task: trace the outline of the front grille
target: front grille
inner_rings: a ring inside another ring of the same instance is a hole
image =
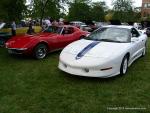
[[[23,52],[24,50],[11,49],[8,49],[8,53],[13,54],[23,54]]]

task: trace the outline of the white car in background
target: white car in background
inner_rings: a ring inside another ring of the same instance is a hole
[[[80,21],[71,21],[70,24],[79,28],[82,26],[85,26],[86,24]]]
[[[82,76],[93,77],[98,77],[105,78],[114,76],[119,74],[122,75],[126,74],[128,67],[138,58],[145,55],[146,48],[147,36],[144,34],[139,33],[133,26],[114,26],[110,25],[98,29],[92,33],[87,37],[84,39],[76,41],[70,44],[66,47],[63,50],[60,55],[59,64],[59,69],[70,74]]]

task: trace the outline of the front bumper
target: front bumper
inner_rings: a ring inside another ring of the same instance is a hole
[[[8,53],[11,54],[25,54],[27,50],[27,48],[19,48],[21,49],[15,48],[8,48]]]
[[[91,77],[95,77],[106,78],[114,76],[120,74],[120,72],[118,68],[116,67],[112,67],[112,69],[108,70],[104,70],[102,71],[99,67],[99,70],[96,66],[95,68],[93,67],[94,68],[89,67],[91,68],[85,67],[74,67],[66,64],[60,61],[59,64],[58,68],[63,71],[70,74],[75,75],[82,76]]]

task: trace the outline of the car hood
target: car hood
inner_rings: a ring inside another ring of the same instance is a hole
[[[57,34],[43,33],[38,33],[40,34],[32,35],[22,35],[16,36],[7,41],[6,45],[8,49],[9,48],[26,48],[26,46],[27,46],[32,43],[32,42],[36,40],[37,41],[44,40],[44,38],[48,37],[52,37],[57,35]]]
[[[124,51],[128,48],[128,43],[123,43],[107,42],[99,42],[88,40],[83,39],[72,43],[65,48],[64,48],[63,52],[75,55],[76,56],[80,54],[81,52],[81,54],[84,53],[83,57],[84,56],[87,57],[102,58],[108,58],[112,56],[112,55],[119,54]],[[94,44],[92,43],[96,44],[86,51],[85,49],[90,45]]]
[[[31,36],[27,35],[21,35],[19,36],[15,36],[10,39],[6,42],[6,47],[9,48],[22,48],[27,47],[25,46],[34,40],[36,39],[32,37],[34,36],[30,35]]]

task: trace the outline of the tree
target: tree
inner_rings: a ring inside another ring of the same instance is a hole
[[[69,9],[68,20],[73,21],[73,20],[86,21],[91,18],[90,17],[90,15],[89,17],[90,11],[90,6],[89,6],[85,3],[75,3],[77,2],[71,4]]]
[[[42,19],[45,17],[52,17],[53,19],[57,19],[61,16],[59,15],[63,15],[63,13],[59,11],[62,9],[64,10],[64,8],[63,4],[67,3],[70,1],[68,0],[32,0],[33,7],[32,10],[32,17],[34,18],[38,18],[36,17],[40,18],[40,20],[41,22],[39,23],[42,23]]]
[[[112,16],[113,16],[112,12],[108,12],[107,16],[106,14],[105,17],[105,19],[108,23],[111,19],[112,21]]]
[[[25,2],[26,4],[26,0],[0,0],[0,15],[1,19],[5,20],[6,21],[10,21],[14,20],[18,21],[22,19],[23,17],[23,13],[26,9]]]
[[[59,8],[57,7],[58,3],[55,2],[57,1],[49,0],[33,0],[32,3],[33,4],[32,15],[33,18],[40,18],[40,22],[42,25],[42,19],[45,17],[49,17],[58,18],[59,12]]]
[[[135,18],[133,18],[133,12],[134,14],[133,9],[133,1],[131,0],[116,0],[114,1],[113,2],[113,11],[114,9],[113,19],[121,20],[122,22],[131,21]]]
[[[92,4],[91,11],[91,15],[90,15],[92,19],[92,20],[99,21],[104,21],[105,15],[105,11],[107,8],[106,4],[104,3],[106,2],[96,2]]]
[[[90,6],[87,4],[90,3],[90,0],[72,0],[72,2],[69,2],[69,9],[68,20],[70,21],[77,20],[82,21],[86,21],[90,19],[91,19],[90,16]]]

